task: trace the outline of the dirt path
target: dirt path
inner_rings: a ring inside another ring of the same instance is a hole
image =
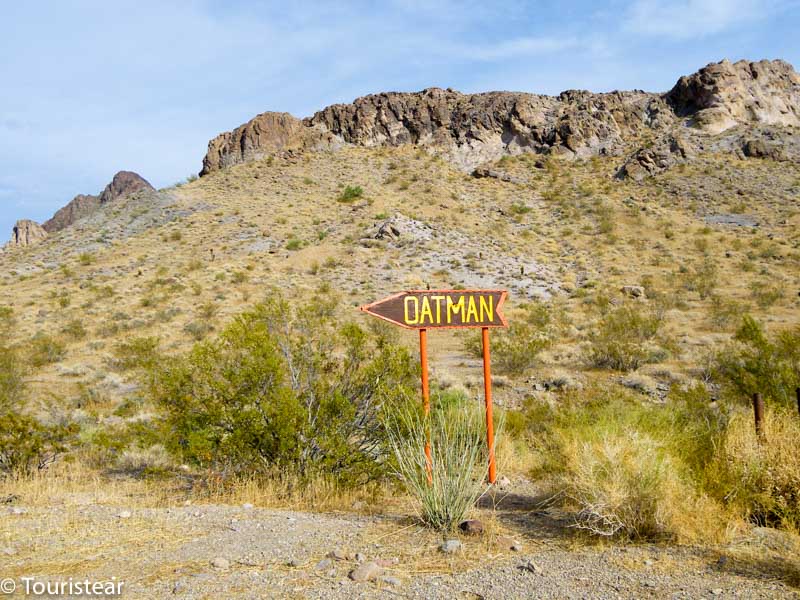
[[[124,598],[497,598],[800,598],[775,553],[765,551],[763,561],[741,560],[727,554],[698,549],[655,546],[579,546],[566,535],[562,522],[545,511],[531,510],[524,497],[507,496],[497,508],[481,510],[488,532],[480,538],[460,537],[464,548],[449,556],[439,550],[442,539],[406,519],[378,516],[316,514],[237,506],[212,505],[137,509],[92,504],[51,507],[28,507],[15,503],[0,511],[0,579],[11,576],[22,588],[21,577],[55,581],[79,579],[123,581]],[[355,582],[347,576],[359,562],[377,561],[383,572],[373,581]],[[509,531],[523,547],[515,552],[506,547]],[[325,557],[336,550],[344,560]]]

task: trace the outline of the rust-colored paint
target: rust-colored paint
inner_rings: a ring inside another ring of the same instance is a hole
[[[426,417],[430,412],[429,378],[428,371],[427,341],[427,329],[419,329],[421,373],[423,406]],[[432,458],[430,440],[430,432],[428,429],[426,442],[424,451],[426,456],[426,467],[428,482],[432,484]]]
[[[506,290],[410,290],[393,295],[373,303],[360,307],[361,310],[392,323],[409,329],[452,328],[507,327],[507,323],[502,312],[502,306],[507,296]]]
[[[487,439],[487,443],[489,456],[488,477],[489,483],[494,484],[496,480],[495,452],[494,443],[493,420],[493,408],[491,382],[490,350],[489,339],[489,328],[485,326],[482,330],[482,343],[483,365],[485,404]]]

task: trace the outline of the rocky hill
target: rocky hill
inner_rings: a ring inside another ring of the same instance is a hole
[[[112,180],[99,195],[78,195],[64,207],[56,212],[52,218],[45,222],[42,226],[49,234],[59,231],[73,224],[78,220],[87,216],[103,205],[142,190],[154,190],[150,183],[136,173],[128,171],[120,171],[114,175]]]
[[[743,126],[767,125],[782,128],[800,126],[800,76],[784,60],[731,63],[727,60],[709,65],[694,74],[681,78],[669,92],[661,94],[638,91],[602,93],[570,90],[556,97],[514,92],[493,92],[467,95],[450,89],[431,88],[415,93],[388,92],[357,98],[353,103],[332,105],[301,121],[286,113],[263,113],[233,131],[211,139],[200,175],[279,151],[293,152],[299,149],[335,149],[347,145],[370,147],[414,144],[442,156],[462,170],[470,171],[483,163],[509,155],[532,153],[578,158],[601,155],[627,155],[644,165],[649,174],[685,158],[688,148],[713,149],[702,142],[707,138]],[[712,147],[741,152],[743,141],[728,139]],[[640,160],[642,151],[655,145],[658,155]]]
[[[120,171],[114,175],[112,180],[99,195],[88,195],[80,194],[76,196],[66,205],[60,209],[48,220],[41,225],[31,220],[21,220],[17,222],[12,231],[12,238],[8,246],[10,248],[26,246],[37,243],[47,238],[49,234],[53,234],[73,225],[78,221],[91,215],[104,205],[114,202],[140,192],[151,192],[155,191],[149,182],[136,173],[128,171]]]

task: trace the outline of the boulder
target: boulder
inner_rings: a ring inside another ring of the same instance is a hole
[[[383,570],[377,563],[370,561],[362,564],[350,571],[349,576],[350,579],[357,582],[371,581],[376,579],[383,574]]]
[[[625,295],[631,298],[638,299],[642,299],[646,298],[644,286],[634,285],[625,285],[621,288],[621,292]]]
[[[19,220],[14,226],[12,230],[12,235],[10,243],[11,247],[25,247],[39,242],[47,238],[48,234],[39,224],[31,220]]]
[[[685,139],[673,135],[669,135],[651,146],[637,150],[623,165],[618,171],[616,177],[620,179],[632,179],[640,183],[647,177],[663,172],[684,161],[693,154],[691,146]]]

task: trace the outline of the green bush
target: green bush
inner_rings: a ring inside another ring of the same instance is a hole
[[[0,473],[25,475],[49,467],[67,447],[67,441],[75,432],[75,426],[45,426],[33,418],[13,412],[0,414]]]
[[[163,409],[168,449],[183,459],[199,465],[243,471],[264,471],[281,467],[306,475],[322,470],[354,483],[377,476],[381,470],[383,434],[377,417],[400,397],[413,382],[414,366],[407,350],[374,339],[353,324],[336,329],[332,316],[333,304],[314,300],[297,309],[277,296],[240,315],[214,340],[197,344],[187,356],[161,361],[150,386],[152,399]]]
[[[0,347],[0,475],[17,474],[27,474],[33,471],[44,469],[57,458],[59,454],[65,450],[67,440],[74,432],[74,427],[57,425],[53,426],[46,426],[21,412],[23,396],[25,391],[24,368],[17,353],[9,347]]]
[[[662,322],[661,316],[656,313],[645,309],[636,304],[626,304],[610,310],[603,315],[590,337],[591,346],[589,353],[589,360],[596,367],[625,371],[635,370],[643,364],[656,361],[659,355],[664,351],[653,344]]]
[[[705,259],[692,270],[686,272],[684,284],[685,288],[690,291],[696,291],[701,299],[705,299],[711,295],[716,287],[718,282],[718,268],[715,262],[709,258]]]
[[[785,407],[796,406],[796,388],[800,386],[800,328],[779,332],[769,337],[761,324],[752,317],[747,314],[735,335],[732,343],[716,356],[716,373],[729,393],[742,400],[749,400],[755,392],[761,393],[767,402],[774,402]]]
[[[24,373],[23,366],[20,361],[18,355],[13,349],[6,347],[0,347],[0,414],[8,411],[19,403],[19,399],[24,389],[24,382],[23,377]]]
[[[555,407],[534,401],[527,407],[528,437],[538,459],[534,475],[552,483],[552,493],[574,511],[574,526],[595,535],[641,540],[708,540],[721,535],[726,519],[722,507],[704,492],[705,465],[712,460],[715,446],[724,430],[725,417],[715,413],[704,390],[698,388],[671,398],[665,407],[640,404],[634,397],[606,388],[597,388],[583,393],[571,392]]]
[[[114,357],[112,364],[114,368],[121,370],[143,369],[148,371],[152,371],[156,367],[159,355],[158,354],[159,339],[156,337],[139,337],[117,344],[113,351]]]
[[[31,365],[36,368],[58,362],[63,359],[66,353],[66,346],[62,340],[53,337],[42,333],[39,333],[31,339],[29,347],[29,360]]]
[[[88,333],[81,319],[72,319],[62,328],[61,332],[73,340],[80,340],[85,338]]]
[[[499,373],[519,374],[535,365],[539,353],[550,346],[557,337],[563,326],[563,315],[551,305],[542,303],[533,303],[523,307],[522,312],[510,321],[509,328],[493,331],[490,342],[493,365]],[[472,355],[478,358],[482,357],[482,334],[479,332],[466,338],[465,349]]]
[[[337,199],[338,202],[346,203],[351,202],[363,196],[363,189],[359,186],[347,186],[341,193]]]

